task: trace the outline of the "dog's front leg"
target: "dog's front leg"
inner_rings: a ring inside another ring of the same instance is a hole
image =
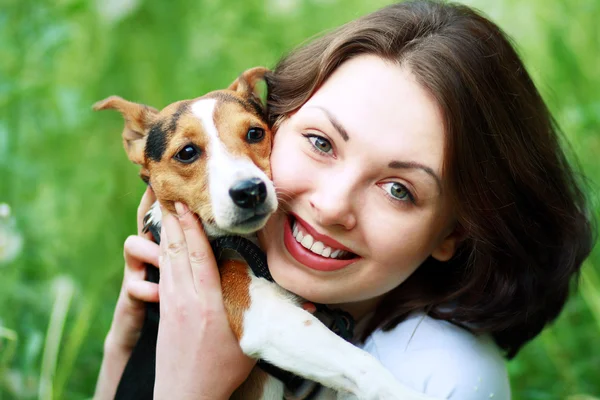
[[[403,385],[371,355],[347,342],[333,333],[315,317],[300,307],[298,299],[278,286],[263,279],[252,277],[250,287],[250,306],[244,315],[242,336],[240,342],[243,351],[249,356],[265,360],[283,369],[317,382],[341,392],[352,394],[359,399],[389,399],[422,400],[428,398]]]

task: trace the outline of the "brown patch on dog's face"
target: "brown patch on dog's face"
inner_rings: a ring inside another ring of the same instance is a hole
[[[150,130],[146,147],[147,168],[149,172],[151,185],[162,206],[174,213],[174,202],[178,201],[186,204],[192,210],[197,213],[202,220],[209,222],[212,216],[206,169],[207,159],[208,137],[199,119],[191,113],[190,106],[194,101],[182,101],[170,105],[160,112]],[[192,153],[197,152],[189,161],[184,159]]]
[[[262,117],[246,111],[247,107],[253,107],[249,104],[245,107],[235,101],[224,101],[219,103],[215,113],[215,124],[220,134],[220,138],[224,145],[231,154],[238,157],[247,157],[264,172],[271,180],[271,175],[269,159],[272,146],[273,135],[266,122]],[[262,134],[262,139],[256,140]]]

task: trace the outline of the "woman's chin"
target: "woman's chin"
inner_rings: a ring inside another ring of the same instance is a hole
[[[329,282],[306,273],[296,266],[281,262],[277,264],[282,268],[271,268],[271,274],[277,284],[286,290],[304,299],[315,303],[326,304],[334,304],[348,301],[348,291],[343,289],[339,281],[335,282]]]
[[[276,283],[283,288],[309,301],[322,304],[333,304],[349,302],[351,295],[341,276],[346,274],[340,270],[336,271],[325,271],[312,268],[299,261],[291,254],[286,245],[284,237],[289,229],[289,223],[287,215],[283,213],[276,213],[271,218],[264,229],[259,233],[259,239],[263,248],[266,252],[270,271]]]

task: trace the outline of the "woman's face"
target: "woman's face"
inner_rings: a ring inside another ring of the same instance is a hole
[[[271,162],[273,177],[280,199],[280,209],[269,221],[260,235],[272,275],[279,285],[311,301],[328,304],[354,303],[354,308],[373,303],[382,295],[402,283],[429,255],[443,261],[449,259],[454,251],[453,218],[445,197],[442,171],[444,140],[442,117],[434,99],[418,85],[410,71],[374,56],[360,56],[344,63],[302,107],[282,123],[275,136]]]

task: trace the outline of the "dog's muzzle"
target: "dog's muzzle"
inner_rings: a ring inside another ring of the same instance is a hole
[[[236,182],[229,190],[229,194],[235,205],[241,208],[248,209],[252,209],[264,203],[267,197],[267,188],[265,183],[259,178],[252,178]]]

